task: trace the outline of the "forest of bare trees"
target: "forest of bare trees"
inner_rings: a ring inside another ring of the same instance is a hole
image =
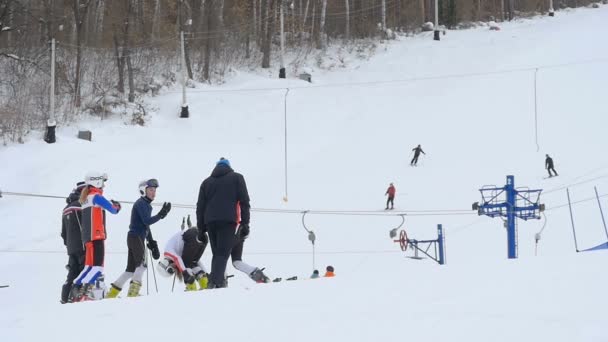
[[[135,103],[142,94],[155,93],[162,85],[170,85],[180,79],[180,31],[185,36],[185,59],[188,78],[202,82],[221,83],[230,67],[275,68],[278,78],[278,63],[276,54],[279,48],[280,11],[283,6],[286,51],[305,57],[311,51],[321,51],[334,44],[350,45],[362,40],[386,39],[388,31],[417,33],[424,22],[433,21],[435,0],[0,0],[0,137],[5,141],[20,141],[30,130],[44,127],[49,116],[50,72],[50,41],[56,40],[56,70],[55,85],[57,122],[71,122],[82,112],[103,116],[112,111],[107,108]],[[449,28],[465,27],[469,23],[492,20],[501,21],[548,11],[549,0],[439,0],[439,23]],[[590,0],[554,0],[554,8],[575,7],[588,4]],[[287,73],[294,69],[287,60]]]

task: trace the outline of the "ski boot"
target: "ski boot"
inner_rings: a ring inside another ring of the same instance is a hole
[[[199,286],[199,290],[202,290],[207,289],[208,285],[208,275],[204,272],[201,271],[195,276],[197,280]]]
[[[263,272],[264,268],[261,269],[257,268],[250,274],[250,278],[256,282],[259,283],[267,283],[271,282],[270,278],[266,276]]]
[[[76,302],[90,301],[94,300],[94,299],[91,292],[91,284],[83,284],[80,288]]]
[[[121,290],[122,289],[118,287],[114,284],[111,284],[111,287],[106,297],[111,299],[113,298],[117,298]]]
[[[195,282],[191,282],[193,283],[186,284],[186,290],[184,291],[197,291],[197,286]]]
[[[68,296],[67,303],[71,303],[78,302],[80,297],[79,297],[81,285],[76,285],[75,283],[72,287]]]
[[[140,282],[136,281],[131,281],[129,287],[127,296],[130,297],[135,297],[139,296],[139,292],[142,285]]]

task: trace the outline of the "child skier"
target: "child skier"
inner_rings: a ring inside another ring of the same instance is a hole
[[[79,201],[81,205],[81,212],[82,218],[81,225],[82,241],[85,247],[85,266],[81,273],[74,281],[69,300],[73,302],[92,299],[92,287],[99,278],[103,276],[103,269],[105,253],[104,242],[106,238],[105,216],[105,212],[108,211],[113,214],[119,214],[121,207],[120,203],[113,201],[108,201],[103,195],[103,190],[105,183],[108,179],[107,175],[99,172],[88,172],[85,177],[85,181],[86,185],[81,192]]]
[[[61,236],[66,247],[68,256],[68,263],[66,266],[68,273],[66,281],[62,286],[61,299],[60,303],[64,304],[68,302],[70,292],[72,288],[73,282],[80,273],[84,267],[85,253],[81,233],[81,221],[82,221],[81,206],[79,200],[81,192],[85,185],[85,182],[78,182],[76,187],[69,195],[66,199],[67,205],[63,211]]]
[[[135,203],[132,209],[129,230],[127,235],[128,257],[126,269],[112,285],[107,297],[110,298],[116,298],[128,280],[131,279],[127,297],[138,297],[142,282],[143,275],[147,268],[145,260],[145,249],[144,238],[148,241],[147,246],[151,250],[154,259],[158,259],[160,256],[157,243],[153,238],[149,226],[165,218],[171,209],[171,203],[165,202],[159,212],[155,216],[151,216],[152,210],[151,202],[155,199],[156,191],[159,186],[158,180],[154,179],[150,179],[139,183],[139,189],[141,196]]]

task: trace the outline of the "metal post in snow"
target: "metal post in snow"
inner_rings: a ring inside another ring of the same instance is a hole
[[[438,26],[438,0],[435,0],[435,13],[434,32],[434,40],[439,41],[440,39],[440,34]]]
[[[573,232],[575,247],[576,252],[579,252],[576,235],[574,221],[573,217],[572,208],[569,191],[568,187],[567,190],[567,194],[569,209],[571,219],[571,223]]]
[[[186,68],[185,49],[184,34],[183,29],[180,33],[181,47],[182,81],[182,106],[181,111],[180,118],[189,118],[189,112],[186,95],[187,72]]]
[[[54,38],[52,38],[51,43],[51,75],[49,107],[49,118],[47,122],[47,129],[44,140],[48,143],[51,144],[56,142],[55,131],[56,127],[55,112],[55,44],[56,42]]]
[[[596,196],[598,202],[598,206],[600,210],[600,212],[602,219],[603,224],[607,238],[608,238],[608,231],[602,208],[597,189],[598,188],[594,186],[594,188]]]
[[[280,0],[279,7],[280,5],[280,65],[279,78],[283,79],[286,78],[286,71],[284,61],[284,1]]]
[[[440,266],[445,264],[444,253],[444,238],[443,233],[442,224],[438,224],[438,240],[439,258],[439,262]]]
[[[516,237],[515,216],[516,192],[514,184],[514,176],[510,175],[511,176],[507,176],[507,183],[505,187],[506,196],[507,212],[507,221],[508,255],[508,259],[513,259],[517,258],[517,246]]]
[[[549,16],[553,16],[552,17],[555,15],[554,12],[553,4],[553,0],[549,0]]]

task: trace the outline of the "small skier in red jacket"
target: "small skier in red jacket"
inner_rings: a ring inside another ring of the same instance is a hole
[[[385,210],[388,210],[389,208],[389,202],[391,206],[390,209],[393,209],[394,207],[394,199],[396,191],[396,189],[393,184],[391,182],[385,194],[386,195],[388,195],[388,197]]]

